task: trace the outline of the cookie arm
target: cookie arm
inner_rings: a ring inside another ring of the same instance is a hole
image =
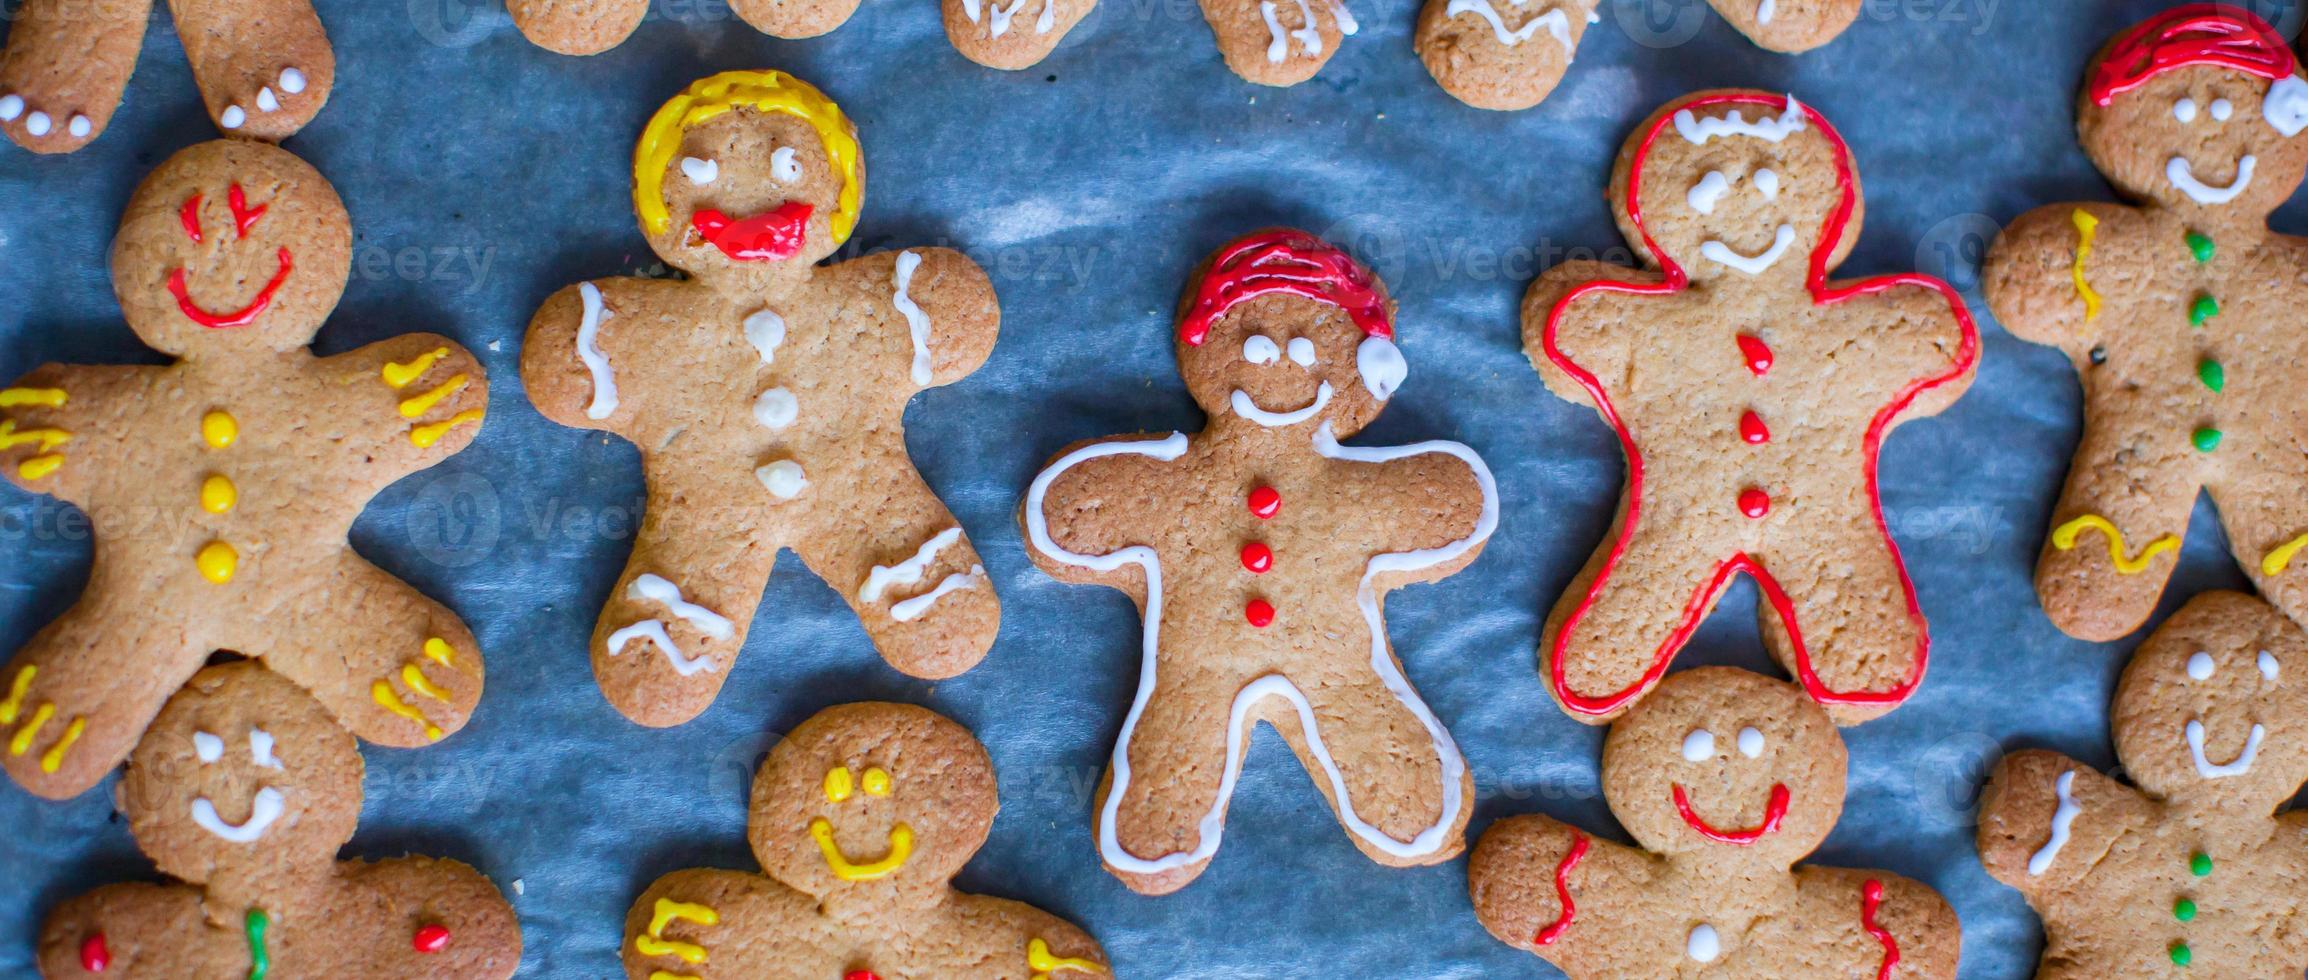
[[[817,274],[878,318],[883,326],[871,336],[905,352],[897,376],[906,380],[889,388],[901,402],[920,388],[950,384],[976,371],[990,354],[998,334],[1000,319],[999,301],[987,274],[963,253],[947,248],[919,248],[878,253],[823,269]]]
[[[216,928],[205,919],[201,892],[185,886],[136,883],[107,886],[68,900],[49,914],[38,939],[36,956],[40,975],[48,978],[229,976],[248,973],[247,943],[242,933]]]
[[[661,974],[739,977],[839,976],[854,964],[846,961],[852,950],[834,930],[821,928],[814,900],[764,876],[722,870],[691,869],[672,872],[656,880],[628,909],[620,954],[629,980],[648,980]],[[700,971],[687,956],[711,965]]]
[[[211,119],[228,134],[276,142],[296,133],[326,105],[333,84],[334,52],[326,32],[309,0],[170,0],[169,7]]]
[[[2087,299],[2093,281],[2091,255],[2083,255],[2086,226],[2095,242],[2107,235],[2109,223],[2125,221],[2126,209],[2110,204],[2060,204],[2034,209],[2015,220],[1994,239],[1981,272],[1982,288],[1991,312],[2008,332],[2028,342],[2060,348],[2079,364],[2100,340],[2099,327],[2106,322],[2090,316],[2094,304]]]
[[[688,334],[677,318],[697,316],[682,293],[697,287],[687,283],[626,278],[589,280],[557,291],[542,304],[527,328],[520,357],[520,374],[530,401],[542,415],[563,426],[609,432],[639,443],[656,420],[650,393],[641,382],[651,359],[687,358],[685,351],[666,349],[657,337]],[[676,397],[678,391],[657,396]]]
[[[1960,398],[1975,378],[1981,345],[1976,323],[1961,296],[1940,282],[1912,276],[1839,284],[1836,289],[1871,294],[1865,301],[1871,308],[1864,319],[1882,323],[1867,354],[1870,366],[1881,370],[1883,388],[1869,395],[1897,407],[1893,425],[1900,419],[1938,414]]]
[[[521,959],[522,935],[513,909],[495,885],[477,870],[456,860],[413,856],[370,863],[349,861],[338,866],[346,908],[379,911],[335,918],[329,926],[324,969],[313,963],[317,974],[342,977],[371,975],[459,977],[474,980],[504,980],[513,974]],[[435,950],[419,950],[414,943],[419,931],[432,926],[446,930],[446,943]]]
[[[410,333],[317,361],[316,368],[335,383],[325,389],[339,394],[345,404],[335,410],[358,421],[346,431],[362,434],[339,444],[349,466],[369,472],[370,492],[464,450],[477,435],[488,405],[488,379],[485,369],[471,353],[446,337]]]
[[[1630,908],[1618,899],[1639,893],[1652,876],[1652,862],[1619,845],[1600,840],[1576,828],[1539,815],[1521,815],[1500,820],[1483,834],[1468,861],[1468,890],[1478,919],[1497,940],[1566,967],[1580,956],[1588,922],[1609,922]],[[1605,925],[1606,936],[1620,926]]]
[[[291,608],[275,619],[277,635],[264,648],[241,649],[310,692],[351,732],[367,742],[396,747],[422,747],[462,729],[481,697],[486,666],[477,641],[453,611],[347,549],[339,553],[333,566],[311,569]]]
[[[1318,450],[1339,459],[1347,499],[1356,501],[1357,516],[1349,525],[1351,542],[1364,554],[1416,555],[1421,560],[1399,563],[1414,566],[1382,571],[1377,583],[1381,588],[1448,577],[1474,560],[1496,526],[1499,502],[1496,485],[1486,464],[1465,445],[1438,440],[1399,447],[1340,447],[1326,450],[1318,440]]]
[[[149,19],[151,0],[117,0],[98,4],[79,0],[25,0],[8,32],[5,54],[0,54],[0,131],[28,150],[45,154],[70,153],[100,136],[117,109],[140,52]]]
[[[1657,289],[1660,281],[1656,274],[1591,260],[1577,260],[1551,268],[1532,283],[1521,306],[1524,350],[1549,389],[1562,399],[1592,405],[1592,395],[1570,369],[1575,366],[1607,385],[1626,375],[1631,359],[1630,337],[1614,336],[1608,331],[1615,321],[1604,305],[1615,292],[1606,283],[1629,283],[1643,289]]]
[[[29,492],[46,494],[87,509],[104,492],[108,481],[122,478],[121,469],[133,463],[137,450],[159,436],[143,431],[145,396],[152,380],[164,369],[118,365],[51,365],[42,366],[0,390],[0,478]]]
[[[1174,519],[1175,508],[1166,498],[1165,463],[1186,453],[1189,439],[1181,434],[1138,434],[1078,442],[1055,455],[1030,484],[1019,511],[1029,559],[1054,578],[1070,583],[1107,585],[1130,593],[1143,607],[1146,586],[1143,567],[1123,554],[1123,549],[1146,546],[1157,529]]]
[[[2133,790],[2072,759],[2042,749],[2011,753],[1997,764],[1980,798],[1977,846],[1983,864],[1992,876],[2021,892],[2038,911],[2084,884],[2090,872],[2120,838],[2148,824],[2154,817],[2155,806]]]

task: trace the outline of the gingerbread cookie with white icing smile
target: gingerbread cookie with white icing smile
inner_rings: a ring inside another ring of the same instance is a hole
[[[968,670],[990,649],[1000,621],[992,583],[959,523],[911,466],[901,416],[913,393],[966,376],[984,361],[995,341],[1000,314],[991,284],[975,263],[951,249],[910,249],[819,267],[848,237],[859,215],[865,182],[861,149],[848,118],[817,89],[778,71],[740,71],[700,80],[654,115],[635,154],[634,200],[649,245],[688,280],[615,278],[583,282],[550,296],[531,322],[520,361],[529,396],[544,415],[565,425],[617,434],[640,447],[648,489],[646,512],[628,564],[602,611],[590,646],[595,675],[611,704],[638,723],[667,727],[690,719],[710,705],[735,662],[780,548],[789,548],[848,600],[886,660],[914,677],[943,678]]]

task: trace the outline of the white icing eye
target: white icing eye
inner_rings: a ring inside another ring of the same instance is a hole
[[[2228,99],[2222,98],[2210,103],[2210,114],[2216,121],[2225,122],[2232,118],[2234,110],[2233,105]]]
[[[1254,334],[1245,340],[1243,348],[1243,358],[1250,363],[1262,365],[1275,363],[1281,355],[1281,348],[1269,337]]]
[[[1287,347],[1288,357],[1295,363],[1303,367],[1312,367],[1316,361],[1316,350],[1314,344],[1306,338],[1299,337],[1289,340]]]
[[[1774,200],[1778,197],[1781,187],[1781,178],[1774,171],[1767,169],[1761,169],[1754,174],[1752,179],[1756,187],[1760,190],[1767,201]]]
[[[278,77],[279,86],[284,91],[292,95],[303,93],[307,86],[307,78],[298,68],[290,67],[283,70]]]
[[[1720,170],[1707,173],[1687,192],[1687,202],[1691,208],[1704,215],[1711,215],[1719,203],[1731,191],[1731,179]]]
[[[718,177],[718,165],[716,161],[684,156],[679,163],[684,176],[694,185],[701,186],[712,184]]]
[[[1691,763],[1703,762],[1713,758],[1715,753],[1714,736],[1712,732],[1703,728],[1691,730],[1683,741],[1681,751],[1684,758]]]
[[[790,147],[781,147],[774,151],[771,158],[771,174],[777,180],[784,183],[792,183],[798,181],[802,175],[800,166],[796,159],[796,151]]]
[[[2258,653],[2257,662],[2258,669],[2264,678],[2270,680],[2276,680],[2280,673],[2280,667],[2276,658],[2269,651],[2263,650]]]
[[[192,737],[197,756],[201,762],[205,764],[217,762],[221,758],[223,750],[223,740],[216,735],[203,731],[196,731]]]
[[[274,754],[275,738],[262,729],[251,728],[248,737],[252,763],[261,767],[276,769],[284,768],[281,763]]]
[[[2175,103],[2174,110],[2175,119],[2183,123],[2192,123],[2198,117],[2198,104],[2191,98],[2182,98]]]
[[[1758,758],[1765,748],[1765,737],[1758,729],[1751,727],[1746,727],[1739,732],[1737,738],[1737,746],[1741,754],[1749,758]]]
[[[2213,659],[2208,653],[2200,651],[2190,655],[2186,665],[2187,674],[2191,679],[2199,681],[2209,679],[2215,673],[2215,663]]]

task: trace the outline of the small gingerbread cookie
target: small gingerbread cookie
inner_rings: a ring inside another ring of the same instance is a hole
[[[352,837],[361,807],[363,764],[355,742],[311,695],[255,662],[240,661],[202,670],[166,704],[130,761],[116,798],[139,847],[167,874],[187,884],[116,884],[70,900],[51,913],[38,941],[39,968],[47,978],[320,977],[371,980],[424,976],[484,980],[511,977],[521,958],[521,933],[512,909],[489,880],[462,862],[424,857],[338,863],[334,856]]]
[[[1345,38],[1359,32],[1359,24],[1343,0],[1199,0],[1200,8],[1215,37],[1221,55],[1227,67],[1243,79],[1259,85],[1288,87],[1310,79],[1324,66]]]
[[[1096,0],[940,0],[943,21],[952,46],[968,59],[986,67],[1012,70],[1030,67],[1042,61],[1083,17],[1094,8]],[[554,52],[572,55],[592,55],[616,47],[637,28],[648,12],[649,0],[506,0],[514,23],[531,42]],[[842,26],[856,11],[859,0],[731,0],[732,11],[758,31],[781,38],[800,39],[826,34]]]
[[[0,56],[0,130],[20,146],[41,154],[70,153],[102,134],[119,105],[143,44],[152,0],[23,0]],[[326,105],[333,82],[334,50],[310,0],[168,0],[170,12],[211,119],[227,134],[277,142],[297,132]]]
[[[1497,524],[1499,496],[1486,464],[1464,445],[1440,440],[1390,448],[1341,445],[1376,417],[1404,380],[1407,367],[1394,342],[1393,306],[1379,280],[1345,253],[1303,232],[1271,229],[1238,239],[1209,259],[1182,302],[1176,348],[1186,386],[1210,418],[1201,434],[1142,435],[1079,444],[1060,454],[1031,484],[1020,514],[1034,562],[1057,578],[1125,590],[1144,614],[1141,680],[1113,753],[1096,818],[1101,859],[1133,889],[1150,894],[1173,892],[1198,876],[1215,854],[1252,727],[1266,721],[1291,745],[1365,855],[1393,867],[1440,863],[1460,852],[1472,781],[1449,733],[1411,687],[1388,641],[1381,611],[1383,593],[1402,584],[1440,580],[1472,562]]]
[[[472,440],[487,406],[487,377],[472,355],[440,335],[409,334],[322,359],[305,348],[342,295],[352,239],[345,208],[324,177],[287,151],[250,141],[211,141],[182,150],[147,177],[128,203],[111,254],[114,285],[130,328],[149,345],[178,359],[167,366],[43,366],[0,392],[0,476],[23,489],[58,497],[90,514],[96,530],[93,566],[78,604],[40,631],[0,672],[0,762],[17,782],[43,797],[66,798],[92,786],[125,758],[164,701],[219,649],[255,657],[312,693],[358,737],[390,746],[424,746],[463,726],[481,694],[485,666],[473,637],[454,613],[356,555],[346,535],[368,501],[390,483],[456,454]]]
[[[1601,0],[1427,0],[1418,19],[1414,43],[1419,57],[1438,84],[1459,100],[1480,109],[1517,110],[1539,105],[1554,90],[1570,66],[1588,26],[1600,20],[1596,10]]]
[[[1919,685],[1928,660],[1927,624],[1882,514],[1875,468],[1884,438],[1898,422],[1944,409],[1967,388],[1977,363],[1978,333],[1960,297],[1944,282],[1914,273],[1848,281],[1829,278],[1856,243],[1863,207],[1852,153],[1825,117],[1791,97],[1728,89],[1685,96],[1660,109],[1629,139],[1614,173],[1610,197],[1623,232],[1654,272],[1580,260],[1550,270],[1531,286],[1522,311],[1525,349],[1553,392],[1592,405],[1617,433],[1627,458],[1626,486],[1616,524],[1547,621],[1542,658],[1551,694],[1575,719],[1606,723],[1654,686],[1734,576],[1745,572],[1760,586],[1765,640],[1772,653],[1842,725],[1891,711]]]
[[[2297,912],[2302,881],[2308,880],[2308,810],[2277,813],[2308,779],[2308,635],[2269,606],[2243,593],[2211,592],[2194,597],[2151,635],[2126,666],[2116,692],[2111,723],[2116,756],[2135,789],[2067,757],[2039,749],[2014,753],[1999,763],[1980,799],[1977,841],[1982,860],[1991,875],[2019,890],[2043,920],[2047,940],[2038,977],[2298,977],[2308,966],[2308,925]]]
[[[1709,4],[1737,30],[1758,46],[1779,53],[1800,53],[1825,45],[1838,37],[1857,20],[1866,0],[1708,0]]]
[[[1847,762],[1845,745],[1827,713],[1794,685],[1731,668],[1699,668],[1674,675],[1610,726],[1602,763],[1603,789],[1613,814],[1640,846],[1630,849],[1535,814],[1504,819],[1483,834],[1469,862],[1469,890],[1479,920],[1499,940],[1545,959],[1573,979],[1696,976],[1773,980],[1786,977],[1953,978],[1960,954],[1960,927],[1946,900],[1924,884],[1883,872],[1793,865],[1825,841],[1843,809]]]
[[[528,394],[544,415],[565,425],[614,433],[640,447],[649,492],[644,520],[627,566],[601,615],[590,647],[595,674],[608,700],[636,722],[659,727],[682,723],[710,706],[736,659],[780,548],[789,548],[847,599],[887,661],[914,677],[945,678],[968,670],[991,648],[1000,620],[992,584],[962,528],[910,463],[901,416],[913,393],[965,377],[982,363],[996,339],[1000,312],[988,277],[960,252],[935,247],[886,252],[819,268],[852,232],[863,199],[864,167],[854,128],[836,105],[808,84],[776,71],[739,71],[704,78],[664,106],[648,124],[635,155],[634,200],[650,247],[688,280],[617,278],[584,282],[550,296],[531,322],[520,363]]]
[[[753,785],[748,839],[766,875],[705,869],[676,871],[657,880],[634,902],[626,922],[624,965],[631,980],[711,980],[724,977],[961,980],[1091,980],[1111,976],[1099,944],[1072,924],[1020,902],[960,892],[950,882],[984,843],[998,808],[996,776],[983,747],[965,728],[927,709],[888,702],[829,707],[798,726],[771,750]]]
[[[2098,202],[2052,205],[2019,217],[1998,237],[1984,269],[1983,286],[1993,312],[2012,334],[2065,352],[2082,383],[2084,430],[2037,567],[2037,592],[2054,623],[2072,636],[2107,642],[2131,633],[2149,618],[2173,570],[2200,489],[2210,491],[2233,555],[2264,596],[2297,621],[2308,622],[2308,561],[2295,561],[2308,542],[2308,420],[2291,407],[2308,381],[2308,365],[2298,355],[2298,311],[2308,298],[2299,270],[2308,263],[2308,240],[2269,231],[2267,217],[2299,187],[2308,168],[2308,85],[2285,38],[2251,13],[2231,5],[2196,4],[2172,9],[2124,33],[2097,59],[2079,106],[2079,134],[2094,163],[2134,205]]]

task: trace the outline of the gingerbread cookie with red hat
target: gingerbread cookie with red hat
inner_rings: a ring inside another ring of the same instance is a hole
[[[1215,854],[1252,727],[1269,722],[1298,755],[1360,850],[1381,864],[1434,865],[1460,852],[1472,781],[1449,733],[1410,685],[1387,637],[1380,601],[1392,587],[1444,578],[1472,561],[1498,523],[1498,491],[1484,462],[1465,446],[1440,440],[1387,448],[1342,445],[1377,416],[1404,381],[1407,367],[1395,343],[1394,307],[1377,278],[1337,248],[1299,231],[1270,229],[1222,247],[1198,274],[1181,307],[1176,349],[1186,386],[1210,418],[1200,434],[1139,435],[1079,444],[1059,454],[1031,483],[1020,514],[1034,562],[1061,580],[1110,586],[1128,593],[1144,614],[1141,673],[1096,809],[1100,858],[1131,888],[1151,895],[1174,891],[1198,876]]]
[[[1541,657],[1550,692],[1567,713],[1590,724],[1610,721],[1653,687],[1735,575],[1747,574],[1759,585],[1764,639],[1775,658],[1843,725],[1889,712],[1913,693],[1924,675],[1930,646],[1924,615],[1883,516],[1876,471],[1882,444],[1894,425],[1945,409],[1967,388],[1977,363],[1978,333],[1961,298],[1944,282],[1914,273],[1842,281],[1831,276],[1856,243],[1863,207],[1853,154],[1824,116],[1790,96],[1723,89],[1686,96],[1661,108],[1633,134],[1619,158],[1609,195],[1621,228],[1649,269],[1580,261],[1553,268],[1532,285],[1522,309],[1525,349],[1552,391],[1594,407],[1617,434],[1628,462],[1618,521],[1546,621]]]
[[[1041,62],[1094,7],[1097,0],[940,0],[941,16],[950,41],[960,54],[985,67],[1012,70],[1027,68]],[[506,0],[514,24],[533,43],[560,54],[589,55],[608,51],[623,42],[648,14],[650,0]],[[856,11],[860,0],[731,0],[730,8],[751,27],[778,38],[799,39],[820,36],[841,27]]]
[[[1930,886],[1889,873],[1794,865],[1827,839],[1843,809],[1848,754],[1833,721],[1800,687],[1735,669],[1715,667],[1679,672],[1612,724],[1604,745],[1602,785],[1610,809],[1638,846],[1622,846],[1538,815],[1510,817],[1486,830],[1468,864],[1469,891],[1478,919],[1498,940],[1543,958],[1574,979],[1688,976],[1777,980],[1784,977],[1953,978],[1962,939],[1955,912]]]
[[[2308,622],[2308,561],[2295,561],[2308,542],[2308,419],[2292,407],[2308,380],[2297,313],[2308,301],[2308,239],[2271,232],[2266,219],[2298,189],[2308,168],[2308,84],[2285,37],[2246,10],[2227,4],[2187,4],[2123,32],[2098,58],[2078,106],[2078,133],[2093,162],[2131,203],[2057,203],[2019,217],[1997,238],[1985,267],[1982,283],[1993,313],[2015,336],[2065,352],[2083,387],[2083,433],[2039,559],[2037,592],[2053,622],[2070,635],[2106,642],[2131,633],[2148,619],[2173,572],[2199,491],[2209,491],[2234,558],[2265,597],[2297,621]]]
[[[15,14],[0,61],[0,131],[23,148],[46,155],[79,150],[102,133],[117,110],[144,43],[153,0],[25,0]],[[334,51],[310,0],[169,0],[169,10],[209,115],[225,134],[277,142],[297,132],[325,106],[333,83]]]

